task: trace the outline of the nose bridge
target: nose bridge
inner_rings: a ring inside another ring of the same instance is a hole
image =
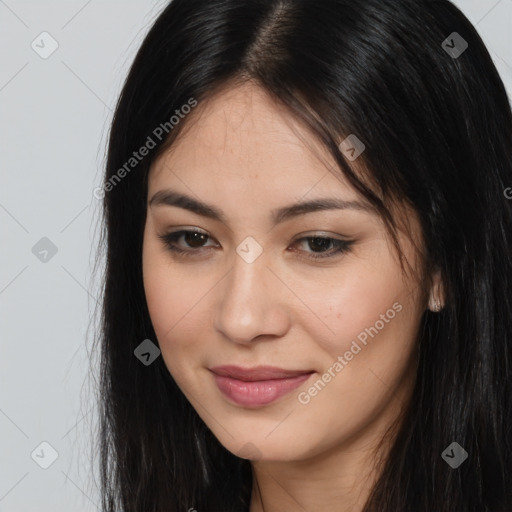
[[[235,256],[232,269],[223,281],[216,304],[215,321],[215,328],[220,331],[231,340],[242,343],[251,341],[255,337],[262,334],[268,334],[281,335],[286,327],[286,313],[278,301],[277,295],[271,291],[275,288],[269,280],[276,279],[267,267],[268,262],[262,254],[253,261],[246,259],[240,253]],[[247,247],[240,244],[239,250]]]

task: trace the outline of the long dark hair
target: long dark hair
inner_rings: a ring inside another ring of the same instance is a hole
[[[263,88],[300,120],[331,154],[350,183],[379,210],[393,237],[397,226],[389,208],[392,198],[411,205],[418,214],[425,243],[425,269],[439,269],[445,286],[445,306],[440,313],[425,312],[420,322],[418,371],[413,396],[364,512],[503,512],[512,510],[512,354],[512,203],[503,191],[512,186],[512,115],[505,88],[479,35],[464,15],[447,0],[173,0],[160,14],[141,46],[119,97],[110,134],[103,196],[104,226],[101,243],[107,249],[100,332],[99,438],[102,510],[131,512],[150,511],[248,512],[252,485],[251,462],[227,451],[208,429],[171,378],[161,356],[147,367],[133,355],[135,349],[145,338],[157,342],[147,309],[142,278],[142,244],[147,204],[147,178],[150,165],[188,125],[183,106],[204,101],[223,89],[249,80]],[[352,170],[339,147],[340,139],[353,133],[367,146],[357,162],[363,164],[372,187]],[[440,455],[454,441],[468,452],[468,460],[453,470]],[[148,155],[135,161],[129,159],[144,145],[151,146]]]

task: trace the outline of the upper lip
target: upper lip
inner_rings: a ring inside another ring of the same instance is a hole
[[[313,370],[291,370],[270,366],[259,366],[248,368],[230,365],[211,367],[209,370],[218,375],[223,376],[230,377],[235,379],[249,382],[254,381],[262,381],[266,380],[291,378],[312,373],[313,373]]]

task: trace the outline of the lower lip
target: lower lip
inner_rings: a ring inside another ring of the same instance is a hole
[[[221,392],[232,401],[237,404],[247,407],[257,407],[269,404],[295,389],[312,375],[312,373],[311,373],[283,379],[276,379],[261,381],[247,382],[224,376],[213,374],[217,385]]]

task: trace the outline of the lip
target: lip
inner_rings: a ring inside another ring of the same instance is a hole
[[[292,391],[308,379],[315,372],[311,370],[290,370],[269,366],[262,366],[247,368],[227,365],[210,368],[219,389],[227,398],[238,405],[251,408],[264,406],[273,402]]]

